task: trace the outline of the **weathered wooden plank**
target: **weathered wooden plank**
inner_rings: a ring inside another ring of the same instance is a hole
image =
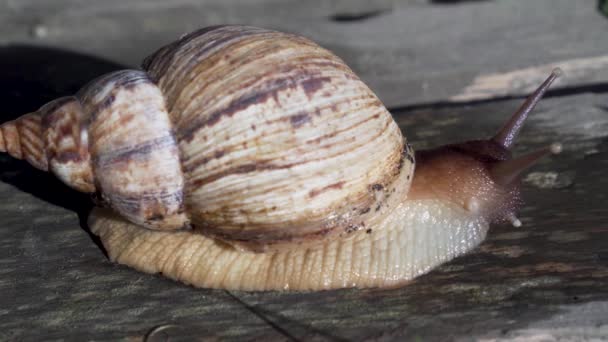
[[[331,49],[346,60],[379,95],[388,106],[395,106],[446,101],[476,100],[518,95],[526,92],[548,68],[543,66],[559,65],[571,71],[555,86],[563,88],[608,82],[608,70],[606,66],[608,39],[608,20],[598,12],[596,0],[557,0],[469,1],[455,5],[423,0],[396,1],[390,0],[322,1],[275,0],[229,1],[211,0],[147,1],[139,0],[123,1],[115,0],[91,3],[78,0],[45,1],[27,0],[1,0],[0,5],[0,42],[58,46],[107,58],[124,64],[138,65],[142,58],[160,46],[193,29],[213,24],[236,23],[255,25],[303,34]]]
[[[229,293],[224,291],[196,289],[155,276],[147,275],[110,263],[83,224],[90,205],[85,198],[67,189],[56,180],[6,156],[0,159],[0,340],[74,339],[79,340],[139,340],[151,329],[159,325],[174,324],[178,326],[164,331],[174,340],[190,340],[196,337],[232,340],[283,340],[292,338],[306,340],[413,340],[528,337],[532,336],[603,337],[608,326],[608,226],[608,211],[605,206],[608,184],[605,174],[608,164],[608,104],[606,92],[574,94],[550,98],[541,103],[522,134],[515,153],[521,153],[557,140],[564,142],[564,154],[546,160],[532,171],[554,172],[567,186],[540,185],[531,179],[524,188],[527,204],[520,215],[525,226],[517,229],[504,225],[493,227],[486,242],[472,253],[449,263],[399,289],[346,290],[312,293]],[[32,110],[51,97],[72,92],[88,78],[118,67],[101,61],[58,51],[29,48],[2,48],[0,52],[0,101],[11,108],[10,112]],[[520,101],[495,101],[476,105],[454,105],[392,111],[395,118],[416,148],[424,147],[491,134],[518,105]]]

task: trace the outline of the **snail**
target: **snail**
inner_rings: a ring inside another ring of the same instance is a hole
[[[89,227],[101,240],[111,260],[150,273],[158,273],[197,287],[249,290],[317,290],[350,287],[381,287],[401,285],[443,263],[475,248],[485,237],[491,223],[507,221],[519,227],[516,211],[521,205],[518,174],[542,157],[561,150],[559,143],[514,159],[510,152],[525,119],[560,72],[557,68],[493,138],[475,140],[414,152],[384,105],[340,58],[305,37],[247,26],[216,26],[195,31],[163,47],[144,60],[141,70],[122,70],[96,78],[73,96],[56,99],[37,110],[0,126],[0,149],[56,176],[72,188],[96,196],[100,205],[89,216]]]

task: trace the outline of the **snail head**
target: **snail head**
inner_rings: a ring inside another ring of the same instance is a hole
[[[554,69],[550,76],[534,91],[496,134],[492,138],[485,140],[474,140],[442,146],[434,149],[416,152],[416,170],[409,199],[443,198],[470,211],[477,212],[491,222],[508,221],[518,228],[521,224],[515,213],[522,204],[520,192],[520,177],[523,171],[534,165],[537,161],[547,155],[560,153],[562,148],[558,142],[519,157],[513,158],[512,149],[519,133],[526,119],[552,83],[561,73],[561,69]]]

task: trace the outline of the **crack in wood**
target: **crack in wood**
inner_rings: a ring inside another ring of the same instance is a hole
[[[337,13],[331,16],[330,15],[330,19],[335,22],[356,22],[368,20],[385,14],[390,12],[390,9],[375,9],[377,10],[372,10],[360,12],[346,13]]]
[[[294,321],[276,313],[264,310],[252,305],[250,305],[230,291],[226,290],[226,293],[241,305],[276,331],[280,333],[287,338],[293,341],[306,341],[319,337],[326,341],[345,342],[349,340],[321,331],[310,326],[296,321]],[[274,317],[274,320],[280,320],[287,323],[290,328],[296,326],[304,331],[301,338],[297,338],[295,333],[290,331],[290,329],[285,328],[272,320],[271,317]]]
[[[279,325],[271,320],[265,315],[254,307],[246,303],[237,296],[230,291],[226,290],[225,292],[234,300],[241,305],[248,311],[257,317],[269,326],[274,330],[291,341],[300,341],[288,331],[284,329]]]

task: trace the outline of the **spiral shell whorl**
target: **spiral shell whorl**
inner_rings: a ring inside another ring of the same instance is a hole
[[[79,101],[73,97],[63,97],[50,102],[41,107],[38,111],[24,115],[17,119],[3,124],[0,128],[2,150],[6,150],[13,157],[26,160],[32,165],[44,171],[50,171],[66,184],[77,190],[84,192],[91,192],[95,191],[88,147],[86,128],[83,119],[83,113]]]
[[[408,191],[414,160],[407,155],[399,129],[388,112],[369,88],[335,55],[303,37],[257,28],[238,26],[221,26],[197,31],[161,49],[144,62],[144,68],[163,92],[179,148],[184,176],[185,205],[195,227],[203,231],[230,240],[259,242],[263,244],[322,237],[331,232],[342,233],[362,228],[379,214],[380,207],[393,207]]]
[[[99,192],[107,204],[131,222],[152,229],[172,230],[190,226],[183,203],[183,179],[177,146],[161,92],[150,80],[144,71],[124,70],[105,75],[92,81],[75,96],[59,98],[46,104],[37,111],[23,116],[0,126],[0,147],[16,158],[24,159],[37,168],[51,172],[65,183],[82,192]]]
[[[105,75],[89,84],[77,94],[88,117],[89,150],[91,154],[96,183],[104,199],[110,206],[132,222],[148,228],[169,230],[183,228],[189,225],[183,202],[183,179],[177,146],[161,92],[150,80],[145,72],[132,70],[124,70]]]
[[[34,112],[22,116],[15,120],[4,123],[0,127],[0,151],[7,152],[13,157],[19,159],[24,159],[37,168],[46,171],[47,169],[47,161],[44,152],[41,130],[41,118],[38,113]]]

